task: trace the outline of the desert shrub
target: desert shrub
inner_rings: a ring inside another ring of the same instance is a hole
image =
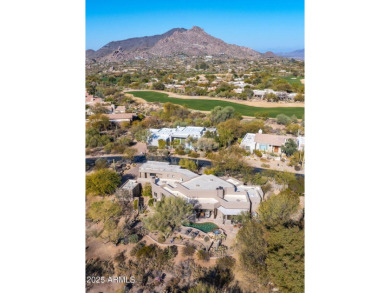
[[[293,168],[297,171],[300,171],[301,169],[302,168],[298,165],[297,165]]]
[[[129,242],[132,243],[137,243],[139,240],[139,238],[137,234],[133,234],[129,236]]]
[[[126,250],[119,252],[115,255],[114,260],[117,263],[121,263],[125,261],[126,259],[126,258],[125,254]]]
[[[270,168],[270,164],[266,164],[264,163],[260,165],[262,166],[260,167],[269,168]]]
[[[236,262],[236,261],[233,257],[229,256],[224,256],[226,257],[218,258],[217,261],[217,266],[221,268],[222,269],[229,269],[233,268]]]
[[[154,199],[149,199],[148,204],[148,206],[153,206],[154,204]]]
[[[134,202],[134,210],[137,210],[138,208],[138,199],[135,199]]]
[[[280,114],[276,116],[276,120],[278,124],[287,125],[291,123],[291,118],[284,114]]]
[[[116,202],[112,202],[111,200],[100,200],[102,201],[97,201],[92,203],[89,207],[85,216],[89,219],[95,222],[103,221],[103,222],[109,219],[112,219],[121,216],[123,211],[121,206],[120,204]]]
[[[178,249],[176,245],[168,247],[163,250],[163,254],[165,255],[167,259],[171,259],[176,257],[178,253]]]
[[[207,242],[211,239],[207,236],[205,236],[204,239],[205,242]]]
[[[160,235],[157,240],[159,243],[164,243],[165,241],[165,237],[162,235]]]
[[[137,251],[136,254],[137,259],[141,258],[148,259],[153,258],[154,255],[155,257],[157,250],[158,252],[158,248],[156,245],[152,244],[153,245],[144,246]]]
[[[195,151],[190,151],[188,154],[188,156],[193,158],[197,158],[201,155]]]
[[[111,153],[113,149],[114,145],[114,144],[110,142],[108,143],[104,146],[104,152],[109,153]]]
[[[262,152],[259,150],[254,150],[254,154],[259,157],[262,157]]]
[[[182,251],[185,256],[191,256],[193,255],[195,251],[195,247],[193,245],[187,244],[183,249]]]
[[[106,159],[100,158],[96,160],[94,168],[95,170],[99,170],[104,169],[108,167],[108,161]]]
[[[145,246],[146,244],[146,242],[144,241],[137,243],[136,246],[134,246],[130,252],[131,257],[132,256],[135,256],[139,250]]]
[[[210,169],[205,169],[204,172],[204,174],[209,175],[215,175],[216,171],[215,173],[215,168],[208,168]]]
[[[207,260],[208,262],[210,258],[210,254],[207,251],[201,250],[200,249],[197,253],[197,256],[199,260],[207,262]]]
[[[267,183],[264,185],[262,185],[262,189],[264,193],[264,194],[270,191],[271,191],[272,187],[272,184],[268,182],[269,183]]]
[[[185,155],[185,151],[182,149],[177,149],[176,152],[178,155]]]

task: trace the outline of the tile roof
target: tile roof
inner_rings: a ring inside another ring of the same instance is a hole
[[[115,111],[125,111],[126,109],[126,107],[124,106],[117,106],[115,109]]]
[[[257,143],[266,144],[276,146],[280,146],[284,145],[285,141],[290,138],[294,139],[294,137],[288,136],[276,135],[268,134],[264,134],[256,133],[254,140]]]
[[[132,119],[137,115],[134,113],[120,113],[118,114],[110,114],[106,115],[108,116],[110,120],[121,119]]]

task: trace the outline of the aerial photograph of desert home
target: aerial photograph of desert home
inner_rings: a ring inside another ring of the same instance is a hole
[[[305,268],[304,263],[305,189],[305,107],[304,1],[225,1],[223,5],[218,1],[190,3],[177,1],[144,3],[131,1],[98,1],[86,0],[85,104],[86,218],[86,292],[106,293],[133,292],[281,292],[304,293]]]

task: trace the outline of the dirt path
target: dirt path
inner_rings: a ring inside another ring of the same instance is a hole
[[[304,107],[304,103],[279,102],[274,102],[252,101],[248,101],[215,97],[214,98],[206,96],[194,96],[182,95],[175,93],[157,90],[141,90],[127,89],[123,92],[140,91],[146,91],[150,92],[150,91],[168,94],[169,97],[183,99],[206,100],[219,100],[229,102],[246,105],[248,106],[268,108],[277,107]],[[146,103],[144,99],[132,96],[137,102]]]

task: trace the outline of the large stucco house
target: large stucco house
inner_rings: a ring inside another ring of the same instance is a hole
[[[152,146],[158,146],[158,141],[161,140],[165,141],[167,143],[171,143],[176,140],[185,147],[191,149],[193,148],[192,143],[187,138],[192,138],[195,140],[197,140],[203,136],[207,131],[214,132],[217,130],[215,128],[211,128],[191,126],[183,127],[177,126],[179,127],[173,128],[149,129],[150,135],[148,139],[148,144]]]
[[[296,142],[298,146],[298,150],[304,150],[304,137],[296,137],[283,135],[265,134],[262,133],[261,128],[258,133],[247,133],[242,140],[240,146],[251,153],[255,150],[259,150],[268,153],[281,154],[282,152],[281,147],[286,143],[288,139],[292,139]]]
[[[206,218],[220,224],[230,224],[233,216],[238,215],[242,212],[256,213],[258,207],[263,198],[263,192],[259,186],[248,186],[233,178],[223,179],[213,175],[199,175],[175,165],[164,162],[150,161],[140,166],[139,171],[139,177],[137,181],[144,184],[148,182],[151,184],[153,198],[157,201],[161,200],[164,196],[173,196],[182,198],[194,205],[194,220]]]

